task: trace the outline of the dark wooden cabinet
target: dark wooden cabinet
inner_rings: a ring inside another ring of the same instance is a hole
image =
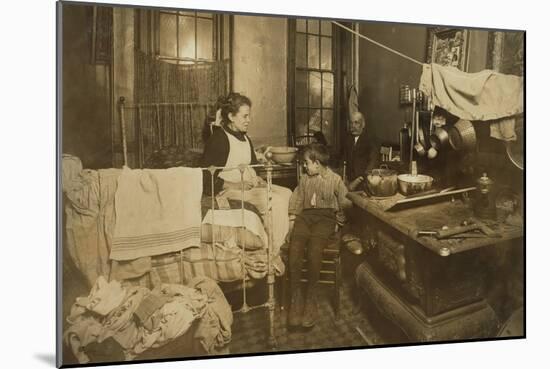
[[[458,225],[465,216],[471,216],[470,211],[464,204],[447,202],[392,213],[383,211],[375,201],[366,198],[357,193],[351,193],[350,197],[356,206],[362,209],[359,220],[368,231],[368,237],[372,247],[355,273],[359,288],[363,289],[371,301],[386,317],[399,326],[413,342],[495,337],[502,319],[498,315],[494,306],[505,302],[490,299],[488,289],[506,281],[495,281],[494,264],[501,251],[522,248],[523,230],[501,226],[499,231],[503,237],[442,240],[426,237],[416,237],[414,231],[420,229],[437,229],[444,225]],[[522,260],[515,260],[516,270],[522,270]]]

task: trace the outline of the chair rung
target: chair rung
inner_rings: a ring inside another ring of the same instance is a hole
[[[335,261],[323,260],[321,261],[322,265],[334,265],[339,264]],[[305,259],[304,258],[302,262],[305,264],[307,263],[307,260]]]
[[[336,271],[334,270],[321,270],[320,275],[336,275]],[[307,274],[307,270],[303,269],[302,270],[302,274]]]
[[[336,281],[319,280],[318,283],[323,284],[336,284]],[[306,279],[301,279],[300,282],[305,283],[309,281]]]
[[[320,273],[323,274],[336,274],[336,270],[321,270]],[[302,274],[307,274],[307,269],[303,269],[301,270]]]

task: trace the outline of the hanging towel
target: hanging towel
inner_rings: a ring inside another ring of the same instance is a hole
[[[200,168],[179,168],[174,168],[155,170],[135,170],[124,168],[119,178],[115,200],[116,222],[110,258],[114,260],[127,260],[179,251],[186,248],[200,246],[201,205],[202,183],[202,173]]]
[[[469,73],[463,72],[454,67],[431,64],[424,64],[419,87],[421,91],[432,98],[433,103],[461,119],[477,121],[491,121],[491,136],[503,140],[515,140],[514,128],[515,120],[513,116],[523,113],[523,77],[502,74],[492,70],[486,70],[476,73]],[[501,118],[510,118],[505,121]]]
[[[355,85],[351,85],[348,92],[348,121],[351,122],[353,114],[354,114],[359,111],[358,99],[358,95],[356,86]]]
[[[93,285],[98,277],[102,275],[108,277],[110,270],[109,257],[115,220],[114,200],[118,177],[121,173],[121,169],[102,169],[97,171],[93,170],[82,170],[78,176],[73,176],[70,186],[66,186],[68,181],[64,182],[63,190],[66,196],[65,207],[65,222],[66,250],[77,268],[84,275],[89,286]],[[63,165],[68,162],[64,158]]]
[[[509,117],[504,118],[494,121],[490,121],[490,136],[497,139],[505,141],[516,141],[517,137],[515,129],[517,124],[523,120],[520,114],[519,116]]]

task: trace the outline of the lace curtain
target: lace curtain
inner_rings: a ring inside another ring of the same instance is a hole
[[[215,115],[214,106],[218,97],[227,93],[228,89],[228,60],[184,65],[179,65],[166,62],[136,50],[135,59],[135,96],[136,108],[135,115],[141,163],[146,163],[152,154],[162,149],[171,148],[199,151],[204,147],[202,132],[206,121]]]

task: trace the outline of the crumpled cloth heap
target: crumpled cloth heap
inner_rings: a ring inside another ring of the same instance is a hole
[[[103,348],[113,351],[113,344],[103,344],[114,340],[124,355],[124,360],[131,360],[148,349],[162,346],[185,334],[195,321],[198,327],[194,332],[194,338],[198,340],[208,353],[216,353],[227,345],[231,338],[231,327],[233,320],[231,308],[221,290],[215,281],[205,277],[194,278],[187,286],[176,284],[163,284],[153,290],[140,286],[121,287],[118,281],[107,282],[103,277],[99,277],[88,296],[77,298],[66,320],[70,325],[64,333],[65,344],[70,348],[80,364],[91,363],[91,357],[88,352],[93,352],[96,357],[104,357],[106,361],[114,361],[105,354],[97,351]]]
[[[524,110],[523,102],[524,98],[524,78],[519,76],[502,74],[492,70],[485,70],[475,73],[465,73],[454,67],[437,65],[439,64],[424,64],[419,87],[422,92],[431,98],[433,104],[462,119],[473,121],[485,121],[491,124],[490,136],[505,141],[516,141],[515,127],[516,119],[520,117]]]

